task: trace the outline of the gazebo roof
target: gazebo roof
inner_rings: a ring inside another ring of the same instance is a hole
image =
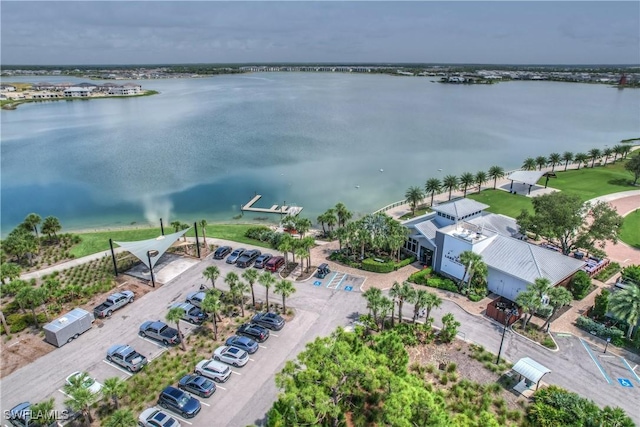
[[[190,228],[172,234],[166,235],[162,235],[152,239],[129,242],[114,242],[119,246],[131,253],[143,262],[148,268],[152,268],[171,245],[186,233]],[[151,250],[155,255],[148,254]],[[151,261],[151,265],[149,265],[149,258]]]
[[[536,185],[538,181],[546,172],[544,171],[516,171],[507,176],[508,180],[520,182],[530,185]]]
[[[521,359],[513,366],[512,370],[523,376],[533,382],[538,383],[542,377],[546,374],[551,372],[549,369],[537,362],[530,358],[526,357]]]

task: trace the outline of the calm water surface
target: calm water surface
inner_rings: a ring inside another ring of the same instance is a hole
[[[525,157],[568,151],[575,152],[615,145],[622,139],[640,136],[640,90],[618,90],[602,85],[568,84],[549,82],[507,82],[489,86],[464,86],[439,84],[426,78],[408,78],[377,75],[290,73],[264,73],[195,79],[140,81],[144,88],[161,91],[159,95],[139,98],[52,102],[22,105],[15,111],[1,111],[1,227],[5,234],[31,212],[59,217],[65,229],[90,228],[156,223],[161,216],[167,224],[174,220],[230,221],[256,192],[263,195],[261,207],[284,203],[304,206],[303,215],[313,219],[340,200],[357,213],[367,213],[401,198],[409,185],[423,185],[427,178],[488,169],[491,165],[502,165],[506,170],[519,167]],[[5,81],[75,81],[69,78],[15,78]]]

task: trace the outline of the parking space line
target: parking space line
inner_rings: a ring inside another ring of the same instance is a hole
[[[132,376],[133,374],[124,369],[123,369],[108,361],[104,359],[102,361],[108,365],[113,367],[128,375],[128,376]]]
[[[239,375],[241,376],[242,374],[238,372],[232,370],[231,372],[234,374]]]
[[[261,345],[258,346],[261,348],[267,349],[268,347]]]
[[[580,340],[585,349],[598,368],[605,379],[609,384],[611,384],[611,380],[607,375],[600,363],[597,360],[593,354],[592,350],[590,349],[583,339],[580,338]]]
[[[279,337],[279,335],[273,334],[274,333],[270,334],[270,336],[275,337]]]
[[[255,360],[251,358],[249,358],[249,360],[255,362]]]
[[[168,347],[163,345],[163,344],[158,343],[148,338],[138,335],[139,338],[144,340],[157,346],[164,349],[168,349]]]
[[[193,423],[188,421],[182,417],[179,416],[169,411],[165,411],[167,412],[169,412],[171,416],[187,424],[192,425]],[[165,409],[161,408],[159,409],[164,411],[164,410]],[[158,409],[157,406],[156,409]]]
[[[221,386],[217,385],[216,388],[219,389],[227,391],[227,389]]]
[[[59,392],[68,397],[71,398],[71,396],[63,391],[64,390],[58,389]]]
[[[327,288],[331,288],[330,286],[331,284],[337,276],[338,274],[338,272],[335,272],[334,274],[328,282],[326,286]]]
[[[631,367],[628,363],[625,358],[621,357],[620,358],[623,362],[627,368],[633,375],[638,383],[640,383],[640,378],[636,373]],[[637,368],[637,365],[636,366]]]
[[[211,405],[202,401],[203,400],[197,399],[201,404],[202,405],[204,405],[210,407]]]

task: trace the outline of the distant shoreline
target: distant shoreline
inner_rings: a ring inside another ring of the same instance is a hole
[[[161,93],[154,90],[144,90],[142,93],[129,95],[118,95],[86,97],[71,97],[57,98],[35,99],[4,100],[2,100],[1,108],[4,110],[16,110],[19,105],[26,103],[57,101],[77,101],[75,100],[85,101],[99,99],[131,98],[155,95]]]

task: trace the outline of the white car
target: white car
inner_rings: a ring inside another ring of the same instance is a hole
[[[214,351],[213,356],[214,360],[218,360],[233,366],[240,367],[245,366],[249,359],[249,355],[246,351],[236,347],[228,346],[220,346]]]
[[[210,359],[205,359],[198,363],[195,369],[195,374],[203,376],[212,379],[217,382],[226,382],[229,378],[231,374],[231,370],[228,366],[221,363],[217,361]]]
[[[86,372],[76,371],[69,375],[66,379],[66,383],[70,386],[76,385],[80,381],[82,381],[82,387],[88,389],[91,393],[95,394],[99,393],[103,386],[98,382],[94,379],[89,376]]]
[[[174,418],[166,413],[153,407],[147,409],[140,414],[139,419],[138,425],[144,427],[181,427],[180,423]]]

